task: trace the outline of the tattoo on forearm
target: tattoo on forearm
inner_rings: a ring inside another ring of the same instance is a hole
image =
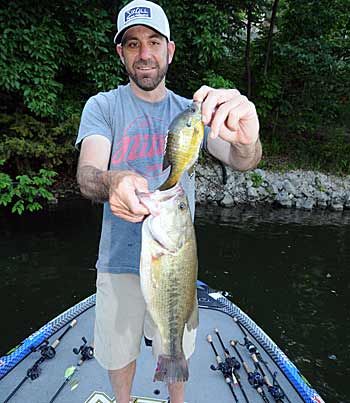
[[[86,165],[78,168],[77,177],[77,181],[80,187],[81,192],[85,197],[94,201],[102,203],[108,201],[109,197],[109,177],[107,172],[96,168],[96,167]]]

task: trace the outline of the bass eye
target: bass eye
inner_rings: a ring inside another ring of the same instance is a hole
[[[184,202],[180,202],[179,205],[179,209],[183,210],[184,209],[186,208],[186,204]]]

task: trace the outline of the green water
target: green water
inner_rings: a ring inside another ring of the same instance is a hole
[[[225,291],[229,297],[258,323],[292,360],[328,403],[350,403],[350,397],[347,382],[350,378],[349,360],[350,342],[350,213],[304,212],[293,210],[273,210],[266,208],[226,209],[197,207],[196,226],[200,270],[199,278],[214,288]],[[37,214],[18,217],[8,214],[0,215],[0,261],[1,275],[0,292],[2,297],[0,355],[5,354],[8,350],[59,313],[94,292],[95,270],[101,218],[101,208],[85,200],[74,200],[61,203]]]

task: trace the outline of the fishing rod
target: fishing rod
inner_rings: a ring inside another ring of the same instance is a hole
[[[81,357],[78,362],[76,367],[72,366],[68,368],[65,372],[65,379],[64,381],[55,393],[53,397],[51,399],[49,403],[53,403],[65,386],[72,378],[80,366],[82,366],[85,361],[88,360],[92,359],[94,357],[94,353],[93,346],[87,345],[87,341],[85,337],[82,337],[83,343],[79,348],[74,348],[73,350],[74,354],[79,355],[80,353]]]
[[[211,335],[207,335],[207,340],[210,344],[214,352],[218,366],[216,368],[215,365],[211,365],[210,368],[215,371],[220,370],[224,377],[225,381],[230,389],[233,396],[236,402],[238,403],[238,400],[236,395],[234,391],[232,383],[236,386],[238,385],[238,382],[235,376],[232,371],[230,366],[223,362],[214,345],[213,342]]]
[[[276,402],[281,403],[283,403],[285,395],[282,389],[277,385],[276,386],[276,382],[275,378],[273,378],[273,382],[272,384],[261,366],[257,356],[254,352],[251,356],[254,362],[257,369],[259,369],[263,377],[264,381],[268,388],[269,392]]]
[[[239,375],[237,374],[237,370],[240,369],[241,365],[238,360],[234,357],[231,356],[229,351],[224,344],[218,329],[216,327],[214,330],[224,351],[225,357],[225,363],[230,366],[232,372],[236,377],[239,386],[244,397],[246,402],[249,403],[249,401],[241,383]]]
[[[240,353],[237,348],[238,341],[232,340],[231,339],[230,343],[232,347],[233,347],[241,362],[247,374],[249,384],[255,389],[265,403],[269,403],[269,401],[262,387],[264,385],[264,381],[262,375],[257,371],[251,371],[248,365],[243,359]]]
[[[240,322],[237,317],[232,318],[236,323],[240,329],[244,337],[244,345],[250,353],[252,358],[254,362],[255,367],[260,370],[264,378],[266,384],[270,393],[274,398],[276,402],[282,401],[283,403],[283,398],[287,399],[287,401],[292,403],[277,380],[277,372],[272,373],[272,372],[267,363],[262,357],[255,344],[249,339],[247,331],[245,330],[243,326]],[[271,383],[265,374],[260,364],[261,361],[268,371],[273,381],[271,385]]]
[[[32,349],[32,353],[40,350],[41,356],[33,365],[32,367],[28,369],[26,375],[5,400],[3,403],[7,403],[15,394],[22,386],[28,379],[34,380],[38,378],[41,374],[41,370],[40,365],[47,359],[51,359],[55,357],[56,353],[56,349],[67,332],[71,329],[76,325],[77,321],[75,318],[56,340],[50,345],[48,339],[46,339],[37,347]]]

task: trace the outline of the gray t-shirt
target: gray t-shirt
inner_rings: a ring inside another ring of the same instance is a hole
[[[87,102],[82,113],[76,145],[78,147],[83,139],[90,135],[102,135],[110,141],[112,146],[109,164],[109,170],[131,170],[141,175],[147,179],[150,190],[156,190],[166,178],[162,170],[165,140],[168,127],[172,119],[179,113],[187,108],[192,101],[179,96],[168,89],[165,97],[162,101],[153,103],[145,101],[135,96],[131,90],[129,84],[107,92],[102,92],[90,98]],[[97,269],[102,272],[121,273],[139,273],[139,268],[141,245],[141,229],[142,223],[130,223],[112,214],[108,201],[104,205],[103,218],[98,260],[96,264]],[[186,172],[180,181],[188,197],[193,218],[195,205],[194,196],[194,177],[190,178]]]

